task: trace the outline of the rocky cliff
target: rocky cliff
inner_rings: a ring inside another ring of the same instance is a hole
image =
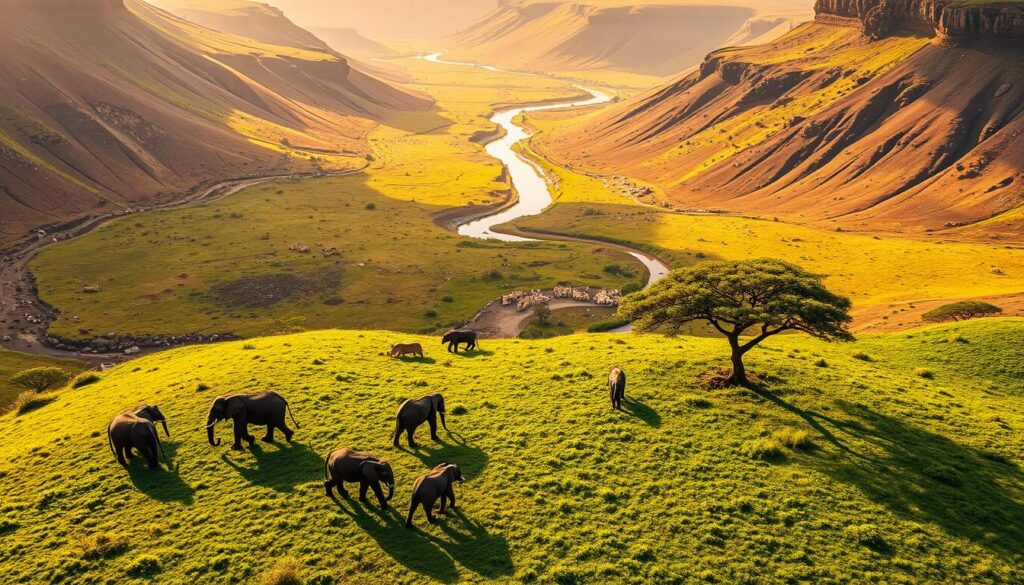
[[[817,0],[815,7],[818,22],[838,24],[853,24],[862,26],[866,34],[875,39],[885,38],[897,29],[910,29],[933,34],[941,44],[960,46],[979,43],[1018,44],[1024,43],[1024,2],[996,1],[986,3],[966,2],[962,0]]]

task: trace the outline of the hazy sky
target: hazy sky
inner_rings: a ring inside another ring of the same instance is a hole
[[[263,0],[281,9],[296,23],[309,27],[355,28],[368,37],[380,39],[433,39],[457,32],[477,21],[497,5],[497,0]]]

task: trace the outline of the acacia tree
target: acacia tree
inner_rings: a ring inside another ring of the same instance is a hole
[[[995,305],[986,302],[978,301],[963,301],[945,305],[927,312],[922,315],[922,319],[926,321],[939,322],[951,320],[955,321],[966,320],[980,317],[996,315],[1002,313],[1002,309]]]
[[[796,265],[779,260],[768,258],[742,261],[713,261],[674,271],[648,289],[625,297],[619,309],[619,316],[633,323],[634,330],[641,332],[660,330],[678,331],[683,325],[695,321],[707,321],[727,338],[731,349],[732,372],[728,384],[749,386],[743,361],[744,355],[767,338],[786,331],[799,331],[827,341],[852,341],[853,337],[846,328],[851,319],[848,313],[851,304],[849,300],[828,290],[822,283],[822,277],[808,272]]]
[[[53,387],[59,386],[67,382],[70,378],[70,374],[66,371],[57,367],[38,367],[19,372],[10,380],[15,384],[41,393]]]

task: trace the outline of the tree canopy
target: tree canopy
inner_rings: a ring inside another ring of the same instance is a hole
[[[618,310],[620,316],[633,322],[634,330],[644,332],[660,330],[677,331],[685,324],[695,321],[707,321],[729,340],[732,351],[733,370],[729,382],[749,386],[742,360],[742,356],[770,336],[789,331],[802,332],[827,341],[849,341],[854,338],[848,331],[850,300],[828,290],[822,282],[822,277],[808,272],[796,265],[779,260],[766,258],[740,261],[711,261],[674,271],[648,289],[626,297]]]
[[[71,374],[61,368],[55,367],[39,367],[21,371],[11,379],[12,382],[23,387],[39,392],[43,392],[54,387],[62,385],[69,381]]]
[[[986,302],[976,301],[962,301],[941,306],[937,308],[927,312],[922,315],[923,320],[932,322],[955,321],[994,315],[1002,313],[1002,309],[995,305]]]

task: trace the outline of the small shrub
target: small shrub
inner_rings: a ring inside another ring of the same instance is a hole
[[[450,412],[453,416],[457,416],[464,415],[468,413],[468,411],[466,407],[460,405],[453,408]]]
[[[778,442],[771,438],[758,438],[746,442],[740,447],[741,453],[752,459],[759,460],[768,460],[776,458],[782,455],[782,451]]]
[[[371,211],[376,209],[376,205],[375,204],[371,202],[366,204],[365,209]]]
[[[688,397],[683,400],[684,404],[692,408],[703,409],[711,408],[713,405],[710,401],[704,398],[696,397]]]
[[[196,392],[201,392],[206,391],[210,389],[210,386],[204,383],[199,383],[196,388]]]
[[[262,581],[263,585],[302,585],[303,583],[300,574],[298,563],[292,560],[283,560],[277,562],[274,566],[263,575]]]
[[[629,324],[629,320],[612,319],[614,320],[603,321],[592,325],[588,327],[587,331],[591,333],[602,333],[614,330]]]
[[[254,350],[257,348],[252,344],[246,344],[241,348],[244,350]]]
[[[454,298],[450,295],[445,295],[447,296],[442,297],[441,301],[445,303],[450,303],[454,302]]]
[[[826,360],[822,358],[818,360],[813,364],[817,367],[822,368],[827,368],[828,364]]]
[[[857,543],[873,550],[880,551],[888,549],[890,547],[875,524],[861,524],[846,527],[845,532],[850,539]]]
[[[632,282],[625,285],[621,288],[621,293],[624,295],[628,295],[633,293],[638,292],[643,289],[643,285],[639,283]]]
[[[60,386],[68,382],[71,376],[67,371],[61,368],[49,366],[51,367],[41,367],[24,370],[16,374],[11,380],[12,383],[37,392],[43,392],[52,388]]]
[[[486,272],[481,276],[485,280],[492,281],[501,280],[505,277],[499,270],[494,269]]]
[[[863,352],[856,352],[851,356],[855,359],[867,362],[871,362],[875,360],[868,354]]]
[[[104,558],[109,558],[125,552],[128,548],[128,541],[122,537],[114,536],[104,533],[99,533],[79,539],[78,539],[82,554],[82,558],[88,560],[94,560]]]
[[[944,305],[923,314],[922,320],[932,322],[957,321],[995,315],[1002,313],[1002,309],[989,303],[977,301],[963,301]]]
[[[434,318],[436,318],[438,314],[437,311],[433,310],[434,309],[430,309],[424,312],[424,317],[429,319]]]
[[[926,368],[918,368],[915,370],[915,374],[920,377],[929,380],[934,379],[935,375],[934,372]]]
[[[617,264],[609,264],[604,267],[604,272],[616,276],[623,277],[632,275],[632,273],[629,269]]]
[[[127,574],[134,577],[151,577],[163,571],[158,558],[152,555],[141,555],[131,562],[126,569]]]
[[[89,372],[87,373],[83,373],[76,377],[72,383],[72,388],[77,389],[93,384],[101,380],[100,376],[94,373]]]
[[[811,443],[808,432],[804,430],[790,427],[787,426],[775,431],[772,436],[778,443],[793,450],[797,450],[809,447]]]
[[[57,399],[57,395],[52,393],[44,394],[40,394],[34,391],[26,391],[17,396],[11,405],[10,410],[14,411],[19,415],[34,411],[53,402]]]
[[[959,487],[961,484],[961,479],[959,473],[954,469],[948,466],[938,464],[934,464],[924,469],[923,473],[934,480],[952,487]]]

